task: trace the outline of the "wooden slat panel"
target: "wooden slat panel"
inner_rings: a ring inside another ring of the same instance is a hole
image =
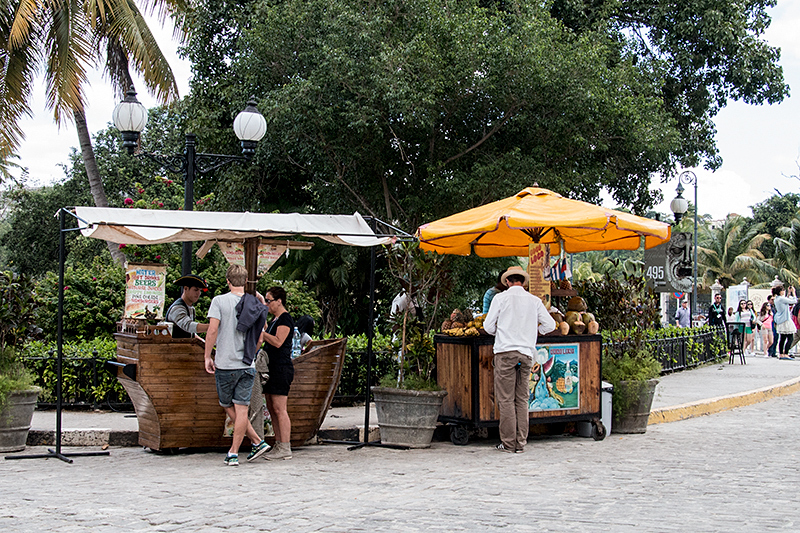
[[[471,345],[451,344],[437,341],[436,351],[437,384],[449,393],[444,398],[440,413],[445,416],[461,417],[470,419],[472,415],[471,351]]]

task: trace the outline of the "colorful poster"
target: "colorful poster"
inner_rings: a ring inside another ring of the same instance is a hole
[[[551,291],[550,282],[545,276],[549,277],[550,265],[549,245],[543,244],[531,243],[529,246],[529,251],[528,274],[530,278],[529,287],[529,292],[542,300],[548,310],[551,304]]]
[[[165,290],[166,266],[159,264],[135,264],[129,263],[126,269],[126,289],[124,318],[147,318],[162,319],[165,303]]]
[[[580,405],[579,382],[579,344],[553,344],[551,345],[538,345],[529,382],[529,411],[537,411],[578,409]]]
[[[258,263],[257,272],[259,275],[269,270],[271,267],[287,249],[287,245],[265,244],[260,244],[258,248]],[[245,248],[242,243],[228,242],[217,242],[220,248],[229,264],[235,264],[245,266]]]

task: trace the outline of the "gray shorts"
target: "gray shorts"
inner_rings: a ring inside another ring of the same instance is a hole
[[[249,405],[256,372],[254,368],[228,370],[216,369],[215,374],[215,379],[219,402],[222,407],[231,407],[235,404],[242,405]]]

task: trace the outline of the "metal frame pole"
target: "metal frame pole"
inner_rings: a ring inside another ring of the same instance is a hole
[[[185,136],[185,156],[186,160],[185,179],[184,211],[192,211],[194,202],[193,183],[195,175],[196,161],[196,135],[188,132]],[[193,243],[190,241],[184,241],[182,251],[182,277],[192,273],[192,251]]]
[[[62,208],[59,212],[59,271],[58,294],[57,331],[56,389],[56,416],[55,449],[48,449],[48,453],[44,454],[13,456],[6,456],[5,460],[43,458],[57,458],[68,463],[74,463],[69,457],[76,456],[93,456],[110,455],[109,451],[61,453],[62,439],[62,403],[63,333],[64,285],[65,257],[65,235],[66,231],[65,224],[66,209]]]

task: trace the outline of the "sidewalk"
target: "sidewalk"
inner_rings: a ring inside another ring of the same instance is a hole
[[[780,361],[773,358],[749,356],[746,365],[729,365],[727,361],[697,369],[667,375],[660,378],[650,417],[650,424],[670,422],[700,416],[764,401],[800,390],[800,361]],[[134,415],[125,413],[82,411],[63,411],[62,416],[62,444],[66,446],[84,445],[89,446],[138,446],[138,424]],[[328,439],[362,441],[365,412],[364,406],[330,409],[320,431],[320,437]],[[34,416],[28,441],[29,445],[53,444],[56,411],[36,411]],[[373,405],[370,414],[370,439],[377,437],[377,416]]]

